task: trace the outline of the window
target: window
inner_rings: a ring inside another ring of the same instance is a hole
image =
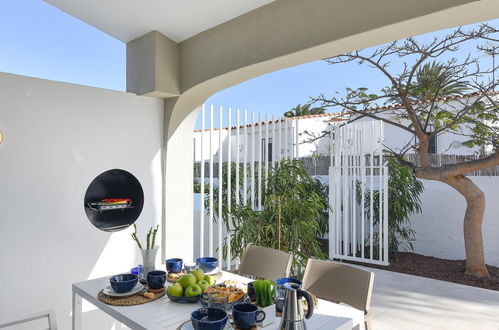
[[[435,135],[430,138],[429,143],[428,153],[431,154],[437,154],[437,135]]]
[[[266,139],[262,139],[261,144],[261,158],[263,162],[271,162],[272,160],[272,138],[268,138],[268,143],[266,143]]]

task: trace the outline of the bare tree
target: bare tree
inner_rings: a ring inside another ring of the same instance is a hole
[[[374,50],[361,50],[325,59],[332,65],[354,62],[379,71],[388,81],[388,85],[376,93],[370,93],[367,88],[347,89],[345,93],[330,97],[320,95],[311,99],[311,103],[324,107],[341,107],[342,116],[348,116],[349,122],[365,118],[381,120],[411,134],[413,138],[407,145],[399,150],[389,150],[401,163],[412,168],[418,178],[444,182],[455,189],[465,198],[467,205],[464,221],[464,238],[466,254],[466,273],[474,276],[485,277],[489,276],[484,259],[482,232],[482,224],[486,201],[483,192],[465,175],[472,172],[499,164],[499,108],[495,90],[497,86],[493,73],[495,69],[494,65],[485,67],[478,56],[483,50],[496,52],[498,47],[490,47],[490,44],[497,45],[497,29],[488,25],[482,24],[477,28],[467,31],[459,27],[448,35],[425,43],[414,37],[384,45]],[[429,157],[429,145],[431,137],[448,132],[466,136],[465,147],[480,147],[487,152],[482,158],[461,163],[436,167],[431,164]],[[461,45],[470,42],[477,46],[475,51],[464,58],[459,59],[455,56]],[[411,150],[418,155],[417,163],[410,163],[403,157]],[[400,61],[401,69],[394,73],[390,64],[394,61]],[[488,48],[481,44],[488,43]]]

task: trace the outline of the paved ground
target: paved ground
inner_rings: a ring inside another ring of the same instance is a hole
[[[404,274],[369,268],[369,270],[375,272],[374,292],[371,304],[373,314],[372,325],[373,330],[379,330],[446,329],[458,330],[462,329],[471,330],[499,330],[499,292]]]

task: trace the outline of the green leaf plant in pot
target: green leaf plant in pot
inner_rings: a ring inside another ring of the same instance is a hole
[[[142,255],[144,271],[144,275],[153,270],[155,270],[155,261],[157,253],[159,249],[159,246],[155,245],[156,239],[156,235],[159,228],[159,225],[156,226],[156,228],[151,227],[148,232],[146,238],[146,243],[145,248],[141,243],[137,235],[137,229],[136,224],[133,223],[134,231],[131,235],[133,239],[136,243],[140,250]]]
[[[270,324],[274,323],[276,318],[275,315],[276,310],[275,308],[274,299],[276,291],[276,283],[273,281],[262,279],[260,279],[253,282],[253,288],[255,295],[256,301],[256,305],[264,311],[266,316],[264,320],[257,324],[261,327],[265,327]]]

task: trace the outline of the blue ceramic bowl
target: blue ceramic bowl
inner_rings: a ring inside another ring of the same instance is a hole
[[[151,271],[147,273],[147,282],[149,289],[155,290],[163,288],[166,281],[166,271],[156,270],[155,271]]]
[[[303,283],[299,280],[294,278],[288,277],[283,277],[285,278],[280,278],[276,280],[276,285],[278,286],[282,286],[287,283],[295,283],[301,286],[302,284]]]
[[[182,271],[183,267],[183,260],[179,258],[171,258],[173,259],[168,259],[165,261],[166,265],[166,269],[168,273],[179,273]]]
[[[218,259],[213,257],[202,257],[196,259],[196,264],[206,273],[213,271],[217,266],[218,264]]]
[[[191,320],[194,330],[222,330],[225,326],[228,319],[227,312],[222,309],[218,308],[209,307],[205,308],[198,309],[191,313]]]
[[[117,293],[123,293],[130,292],[136,285],[138,280],[138,276],[133,274],[119,274],[121,275],[116,275],[112,277],[109,279],[112,289]]]
[[[199,301],[201,295],[191,296],[173,296],[168,293],[168,291],[167,290],[167,295],[170,300],[177,303],[183,303],[187,304],[191,303],[195,303]]]

